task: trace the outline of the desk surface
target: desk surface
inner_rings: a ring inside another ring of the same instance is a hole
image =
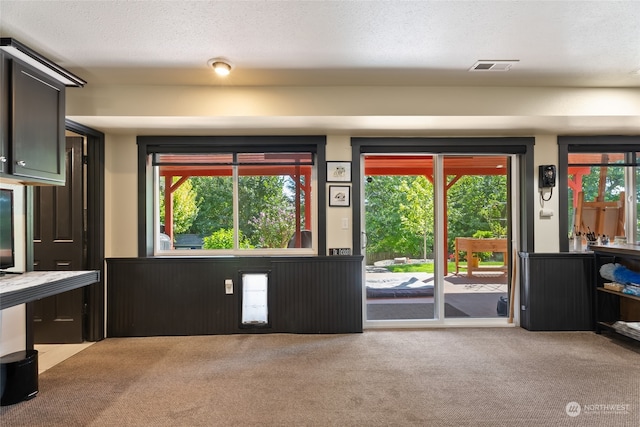
[[[502,251],[506,251],[507,245],[507,239],[501,238],[476,238],[460,237],[456,237],[455,240],[456,245],[458,245],[460,251],[462,247],[463,248],[469,248],[473,249],[480,248],[482,249],[487,248],[496,248],[495,251],[498,252]],[[480,252],[485,250],[479,250]]]
[[[88,270],[90,271],[32,271],[17,275],[10,274],[0,277],[0,309],[4,309],[17,305],[29,302],[95,283],[99,281],[99,271]]]
[[[473,271],[496,271],[507,272],[507,239],[493,238],[482,238],[460,237],[455,237],[455,261],[456,275],[459,274],[459,252],[463,251],[467,252],[467,276],[471,277]],[[481,267],[470,262],[472,253],[478,253],[481,252],[500,252],[504,254],[504,265],[499,267]]]
[[[628,243],[626,244],[619,244],[601,245],[597,245],[591,246],[591,250],[596,253],[614,255],[626,256],[636,258],[640,258],[640,244],[632,244]]]

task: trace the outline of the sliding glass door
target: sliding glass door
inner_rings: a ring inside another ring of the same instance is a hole
[[[508,287],[510,222],[509,175],[511,155],[446,155],[423,153],[363,154],[362,228],[366,237],[365,260],[365,305],[367,322],[399,322],[440,321],[447,318],[493,318],[506,316]]]
[[[492,155],[454,156],[443,156],[443,168],[445,176],[444,194],[446,200],[444,220],[448,263],[444,278],[443,287],[445,307],[445,318],[491,318],[507,316],[508,298],[509,244],[509,224],[510,204],[508,187],[509,181],[508,173],[510,157],[503,155]]]
[[[407,155],[364,155],[364,228],[366,235],[365,267],[366,285],[366,320],[423,320],[436,318],[435,286],[434,282],[435,264],[433,257],[435,230],[433,167],[433,156],[421,154]]]

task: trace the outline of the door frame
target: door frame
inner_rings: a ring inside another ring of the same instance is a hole
[[[87,252],[87,269],[100,271],[98,282],[84,288],[83,338],[87,341],[99,341],[105,338],[105,294],[104,271],[105,214],[104,197],[105,181],[104,177],[105,163],[105,137],[103,133],[70,120],[65,120],[65,129],[86,138],[87,153],[84,160],[87,184],[86,192],[87,222],[86,246]],[[34,234],[34,223],[33,188],[27,185],[25,199],[25,234],[26,242],[33,242]],[[26,303],[26,340],[28,349],[33,349],[33,328],[31,320],[33,316],[33,303]],[[33,244],[26,244],[26,271],[33,271],[34,253]]]
[[[363,173],[362,154],[385,153],[391,154],[395,153],[456,154],[474,153],[479,154],[494,154],[517,155],[518,177],[513,176],[518,194],[514,194],[509,197],[513,208],[512,240],[518,247],[509,245],[509,253],[522,251],[531,252],[534,246],[533,231],[533,216],[528,214],[534,210],[535,196],[534,180],[525,178],[534,176],[533,148],[535,141],[535,137],[499,137],[437,138],[421,137],[409,138],[387,137],[352,137],[351,141],[352,149],[353,197],[353,225],[352,244],[354,255],[364,255],[363,246],[363,187],[362,183]],[[441,184],[436,186],[435,202],[436,216],[443,215],[443,205],[437,199],[442,196],[442,190],[438,190]],[[363,324],[365,328],[378,326],[376,324],[366,320],[366,300],[363,296]],[[444,254],[436,260],[436,281],[444,263]],[[508,278],[513,274],[513,267],[518,258],[509,263]],[[443,230],[437,229],[434,244],[441,244],[438,237]],[[431,321],[432,325],[442,326],[443,318],[438,321]],[[433,283],[442,294],[442,284]],[[437,305],[444,307],[443,294]],[[517,290],[514,295],[508,296],[517,300]],[[363,261],[363,283],[365,266]]]

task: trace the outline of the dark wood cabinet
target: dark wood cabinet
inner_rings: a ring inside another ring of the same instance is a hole
[[[593,288],[594,254],[589,252],[577,253],[528,253],[520,252],[520,301],[521,305],[520,316],[520,323],[523,328],[533,331],[586,331],[594,329],[593,305]]]
[[[65,85],[53,78],[3,51],[0,69],[1,94],[0,117],[1,124],[0,139],[0,169],[1,177],[27,184],[46,184],[63,185],[65,177],[64,139],[65,125]]]
[[[64,131],[65,121],[65,87],[60,83],[14,59],[12,63],[11,79],[13,96],[12,109],[12,129],[10,143],[12,155],[12,175],[30,180],[64,184],[65,176],[65,163],[64,159],[65,147]]]
[[[10,66],[9,60],[1,50],[0,52],[0,176],[9,173],[8,160],[9,162],[9,98],[10,84],[8,71],[4,71]]]

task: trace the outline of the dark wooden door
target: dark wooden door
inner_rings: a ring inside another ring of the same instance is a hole
[[[84,218],[83,161],[83,137],[66,137],[66,186],[42,186],[34,188],[34,270],[85,270]],[[35,343],[77,343],[83,341],[83,318],[84,292],[82,288],[37,301],[34,305],[34,323],[33,327]]]

